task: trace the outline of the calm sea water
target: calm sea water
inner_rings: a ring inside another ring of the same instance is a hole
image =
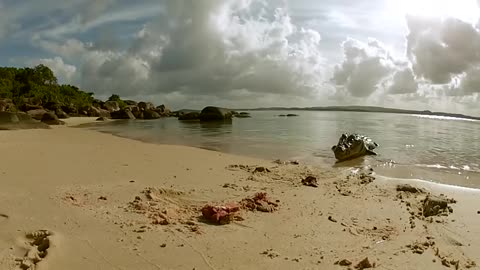
[[[155,120],[115,121],[89,126],[89,128],[121,136],[154,143],[187,145],[219,151],[268,159],[296,159],[313,165],[318,164],[334,167],[346,167],[364,164],[375,166],[379,174],[396,177],[421,179],[470,187],[480,187],[480,121],[415,115],[350,112],[315,112],[305,111],[295,112],[299,117],[277,117],[286,112],[274,111],[251,112],[252,118],[234,119],[231,124],[223,123],[213,123],[183,122],[173,118]],[[338,142],[339,136],[345,132],[361,133],[369,136],[380,145],[377,150],[378,156],[370,156],[350,162],[336,164],[331,147]]]

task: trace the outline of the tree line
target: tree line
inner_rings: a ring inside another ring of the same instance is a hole
[[[93,93],[80,90],[78,87],[70,85],[60,85],[52,70],[41,64],[32,68],[26,67],[27,68],[0,67],[0,99],[11,99],[18,109],[27,102],[29,103],[42,105],[51,102],[62,104],[68,104],[79,108],[91,106],[94,101]]]

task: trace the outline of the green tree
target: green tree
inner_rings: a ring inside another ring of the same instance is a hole
[[[0,98],[11,98],[16,105],[20,107],[27,102],[31,102],[41,104],[45,104],[51,102],[68,105],[73,105],[78,108],[92,105],[94,99],[93,94],[81,90],[77,87],[70,85],[58,85],[57,79],[51,69],[43,65],[39,65],[33,68],[4,68],[0,67]]]
[[[120,96],[116,94],[112,94],[108,99],[108,101],[121,101],[121,100]]]
[[[118,106],[122,109],[126,107],[127,105],[120,97],[120,96],[116,94],[112,94],[108,99],[108,101],[115,101],[120,105]]]
[[[57,85],[57,79],[51,69],[41,64],[34,67],[32,74],[32,79],[36,84],[49,85]]]

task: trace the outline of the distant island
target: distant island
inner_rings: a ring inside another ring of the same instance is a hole
[[[440,116],[458,118],[474,120],[480,120],[480,117],[476,117],[462,114],[458,114],[441,112],[434,112],[427,110],[419,111],[421,110],[410,110],[390,108],[381,107],[373,106],[328,106],[324,107],[275,107],[261,108],[239,109],[233,109],[239,111],[335,111],[358,112],[364,112],[385,113],[410,114]]]

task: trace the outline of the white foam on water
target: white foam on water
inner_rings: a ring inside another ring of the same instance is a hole
[[[380,175],[376,175],[380,178],[386,181],[413,182],[418,182],[436,187],[446,188],[446,189],[463,191],[467,192],[479,193],[480,195],[480,189],[478,188],[466,187],[457,185],[441,183],[435,181],[430,179],[426,180],[427,179],[409,178],[398,178]]]
[[[441,120],[447,120],[462,121],[479,122],[480,122],[479,120],[464,118],[447,116],[429,115],[423,115],[413,114],[412,116],[418,117],[419,118],[423,118]]]
[[[464,165],[460,167],[454,166],[455,165],[446,166],[438,164],[415,164],[416,167],[428,168],[441,169],[447,169],[461,171],[476,172],[480,172],[479,170],[475,170],[470,167],[469,165]]]

